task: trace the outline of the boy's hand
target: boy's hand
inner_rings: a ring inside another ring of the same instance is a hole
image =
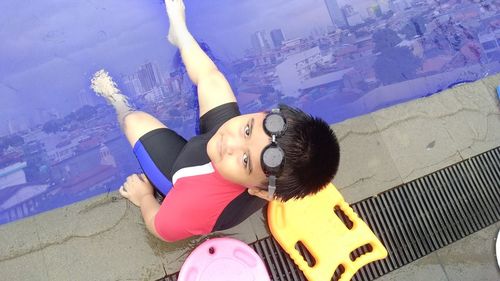
[[[135,205],[139,207],[144,196],[153,194],[153,187],[147,178],[144,174],[132,174],[127,178],[125,183],[120,187],[119,191],[122,196],[128,199]]]

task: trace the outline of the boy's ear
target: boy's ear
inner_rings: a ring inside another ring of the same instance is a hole
[[[270,201],[274,200],[271,198],[271,200],[268,196],[268,191],[266,190],[261,189],[257,187],[251,187],[249,188],[248,189],[248,193],[251,195],[256,196],[264,200]]]

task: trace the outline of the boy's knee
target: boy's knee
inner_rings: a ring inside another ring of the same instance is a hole
[[[122,119],[122,126],[125,132],[132,132],[141,134],[158,128],[166,128],[166,126],[158,120],[152,116],[147,113],[139,111],[133,111],[127,113]]]
[[[137,111],[131,111],[133,112],[129,112],[122,117],[124,119],[122,120],[124,124],[129,123],[135,123],[140,122],[141,116],[141,112]]]
[[[140,111],[131,111],[129,112],[128,112],[122,116],[121,117],[120,123],[121,123],[123,127],[133,127],[138,124],[144,123],[144,122],[146,118],[147,117],[145,113]]]

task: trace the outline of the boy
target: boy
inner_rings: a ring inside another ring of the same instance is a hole
[[[231,88],[226,79],[200,47],[188,30],[185,19],[183,0],[165,0],[170,25],[168,40],[179,49],[191,81],[197,86],[198,94],[201,134],[187,141],[149,114],[133,110],[107,74],[103,71],[98,72],[92,80],[92,88],[114,106],[123,130],[136,155],[143,170],[144,175],[130,175],[120,190],[120,194],[140,208],[148,230],[160,239],[172,242],[192,236],[230,228],[240,223],[273,199],[288,200],[292,198],[301,198],[318,191],[331,180],[337,171],[339,160],[339,147],[335,136],[326,122],[284,105],[270,111],[241,115]],[[160,205],[153,195],[155,188],[166,196]],[[174,187],[168,189],[170,181]]]

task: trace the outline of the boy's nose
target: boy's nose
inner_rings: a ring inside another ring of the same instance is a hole
[[[226,152],[230,155],[231,155],[244,149],[242,143],[236,139],[234,138],[228,138],[226,142]]]

